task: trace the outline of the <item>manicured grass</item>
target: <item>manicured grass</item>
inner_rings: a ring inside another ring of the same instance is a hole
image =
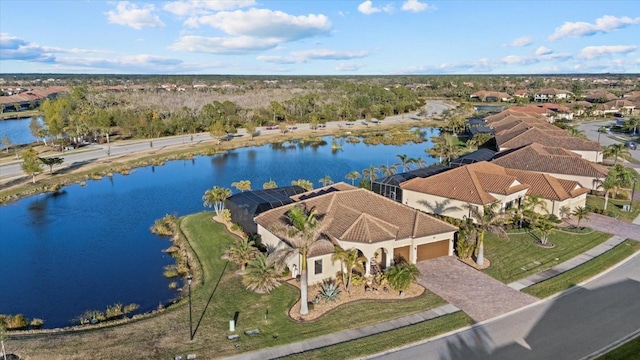
[[[607,211],[611,212],[614,216],[621,220],[629,222],[633,221],[640,213],[640,201],[636,200],[633,201],[632,212],[623,211],[621,206],[630,204],[629,200],[616,200],[610,198],[607,207]],[[587,198],[586,205],[591,209],[604,209],[604,197],[588,195]]]
[[[317,320],[301,323],[291,320],[286,313],[297,300],[299,295],[297,288],[285,284],[268,295],[259,295],[246,290],[241,283],[241,276],[235,273],[237,266],[231,263],[225,268],[226,261],[220,259],[223,252],[232,241],[232,235],[228,234],[222,225],[214,223],[210,220],[212,213],[207,212],[186,217],[182,223],[182,228],[189,239],[202,264],[204,275],[204,284],[195,289],[193,296],[194,317],[198,319],[211,298],[196,336],[204,341],[198,343],[200,348],[191,346],[192,351],[219,356],[279,345],[342,330],[363,326],[425,310],[445,304],[443,300],[431,293],[426,293],[418,298],[388,302],[378,301],[365,301],[348,304],[336,309]],[[237,341],[227,341],[229,320],[234,318],[235,312],[239,312],[236,329],[241,336]],[[241,332],[256,328],[260,329],[260,335],[246,336]],[[211,293],[219,278],[221,282],[212,297]],[[240,344],[240,350],[235,349],[235,344]]]
[[[529,287],[521,291],[540,298],[544,298],[572,287],[598,274],[616,264],[640,250],[640,242],[628,239],[614,248],[601,255],[596,258],[591,260],[586,263],[548,280]]]
[[[466,326],[470,325],[474,322],[469,316],[462,312],[457,312],[452,314],[447,315],[418,324],[405,327],[395,330],[324,348],[290,356],[284,358],[287,359],[296,360],[309,359],[344,359],[357,357],[380,352],[397,347],[415,342]]]
[[[490,260],[491,266],[484,271],[489,275],[505,283],[509,283],[555,266],[588,250],[608,239],[611,235],[595,231],[588,234],[575,234],[554,230],[549,237],[549,242],[554,244],[555,248],[541,248],[535,244],[536,239],[535,232],[530,233],[510,234],[508,239],[502,239],[490,234],[485,234],[485,257]]]
[[[597,358],[597,360],[622,360],[637,359],[640,352],[640,335],[632,340],[602,356]]]

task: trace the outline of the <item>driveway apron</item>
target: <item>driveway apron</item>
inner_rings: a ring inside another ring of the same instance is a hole
[[[640,241],[640,225],[627,222],[607,216],[591,213],[589,216],[589,220],[580,220],[580,227],[588,227],[595,230],[617,235],[624,238],[628,238]],[[573,225],[577,225],[577,220],[573,218],[567,221]]]
[[[513,289],[493,278],[465,264],[454,257],[445,256],[417,263],[421,273],[418,282],[425,287],[466,313],[477,322],[483,321],[514,310],[537,301],[538,299]]]

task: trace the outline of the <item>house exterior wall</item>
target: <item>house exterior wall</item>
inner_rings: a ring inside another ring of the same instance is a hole
[[[560,207],[567,207],[570,213],[577,207],[582,207],[586,206],[586,194],[583,194],[574,198],[570,198],[560,201],[546,199],[542,199],[545,205],[545,207],[549,215],[554,215],[561,219]]]
[[[584,159],[595,163],[602,162],[603,159],[602,155],[602,151],[586,151],[567,149],[568,150],[578,155],[579,155]]]
[[[518,199],[524,198],[528,190],[524,189],[522,190],[512,194],[506,195],[490,193],[493,196],[500,201],[501,205],[501,209],[505,210],[505,205],[510,202],[517,202]]]
[[[331,261],[332,254],[327,254],[314,257],[308,257],[307,259],[308,285],[319,283],[328,278],[335,278],[336,274],[341,270],[341,265],[340,261]],[[316,261],[322,261],[322,272],[315,274],[315,265]]]
[[[603,178],[596,178],[584,176],[571,175],[567,174],[553,173],[545,173],[559,179],[563,179],[577,181],[581,186],[592,190],[596,190],[599,188],[599,184],[605,179]]]
[[[445,205],[446,208],[458,208],[447,211],[438,213],[438,215],[443,215],[459,219],[465,218],[469,216],[469,211],[466,207],[468,203],[466,202],[418,192],[406,189],[403,189],[402,199],[402,203],[418,210],[428,213],[433,213],[433,210],[424,204],[430,204],[435,207],[439,205]],[[477,205],[480,211],[482,210],[482,205],[472,204],[473,205]]]

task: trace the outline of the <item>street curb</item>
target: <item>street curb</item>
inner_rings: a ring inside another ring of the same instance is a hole
[[[594,359],[622,346],[627,343],[633,340],[640,335],[640,329],[639,329],[629,334],[623,338],[588,355],[578,360],[587,360]]]

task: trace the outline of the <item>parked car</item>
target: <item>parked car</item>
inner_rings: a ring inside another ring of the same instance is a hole
[[[617,118],[623,119],[625,118],[624,114],[618,113],[614,113],[613,116]]]
[[[632,150],[636,150],[637,146],[635,142],[631,141],[627,141],[625,144],[625,148],[626,147]]]

